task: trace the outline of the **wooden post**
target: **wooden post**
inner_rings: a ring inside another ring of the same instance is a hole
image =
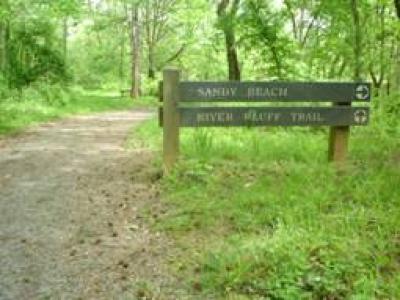
[[[180,121],[178,108],[179,98],[179,92],[180,70],[169,68],[163,71],[163,153],[164,171],[167,175],[171,171],[178,158],[179,152],[179,121]]]
[[[159,81],[158,90],[159,101],[158,112],[158,116],[159,126],[162,127],[163,125],[163,106],[162,108],[163,102],[163,82],[161,81]]]
[[[342,165],[346,161],[348,150],[348,145],[350,130],[350,126],[339,126],[335,127],[330,127],[328,159],[338,165]],[[350,101],[345,103],[337,103],[332,105],[343,106],[351,106]]]

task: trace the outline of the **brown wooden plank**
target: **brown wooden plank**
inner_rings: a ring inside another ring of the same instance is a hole
[[[158,115],[159,127],[163,127],[163,107],[159,107],[158,110]]]
[[[181,100],[185,102],[208,101],[236,101],[240,102],[251,101],[274,101],[291,102],[295,101],[334,102],[346,102],[357,101],[361,102],[370,101],[371,87],[370,83],[338,82],[335,83],[329,82],[232,82],[181,82],[179,87]]]
[[[163,81],[159,81],[158,88],[158,96],[159,102],[163,102]]]
[[[186,107],[179,109],[180,115],[180,127],[221,127],[244,126],[338,126],[361,125],[367,125],[369,120],[369,107],[270,107]]]
[[[346,161],[348,151],[348,147],[350,131],[350,126],[334,126],[330,128],[329,137],[328,160],[334,162],[340,166],[342,164]],[[333,108],[350,109],[352,104],[346,103],[336,103],[338,104],[333,103]],[[363,117],[360,114],[359,117]]]
[[[176,69],[165,69],[163,73],[163,99],[164,97],[163,106],[163,153],[164,169],[165,173],[169,173],[172,169],[177,160],[179,153],[179,113],[178,109],[179,93],[179,89],[180,71]]]

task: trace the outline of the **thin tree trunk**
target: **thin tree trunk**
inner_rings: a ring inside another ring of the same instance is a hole
[[[5,33],[5,22],[1,21],[0,22],[0,71],[3,75],[5,71],[6,53],[6,47],[5,42],[6,44]]]
[[[398,33],[397,32],[396,37],[397,43],[394,58],[394,66],[393,75],[392,90],[396,92],[400,92],[400,34]],[[394,0],[394,2],[398,19],[399,23],[400,21],[400,0]]]
[[[122,26],[121,29],[121,38],[120,43],[121,41],[120,48],[120,55],[119,70],[119,74],[121,89],[125,88],[123,87],[125,79],[124,64],[125,66],[125,54],[126,40],[125,33],[126,35],[125,26]]]
[[[5,19],[0,19],[0,80],[2,76],[6,77],[6,73],[5,75],[6,70],[7,50],[6,31],[7,33],[7,20]],[[8,9],[8,1],[3,1],[0,5],[2,10],[7,11]]]
[[[236,41],[233,20],[236,14],[240,0],[233,0],[232,8],[228,9],[229,3],[230,5],[230,0],[221,0],[218,6],[217,14],[218,14],[219,21],[225,36],[226,51],[228,66],[228,76],[229,80],[240,81],[241,75],[236,45]]]
[[[4,25],[4,31],[3,36],[4,42],[3,49],[4,51],[2,55],[2,64],[4,75],[7,79],[8,80],[8,84],[11,88],[12,83],[9,77],[10,71],[10,62],[9,64],[10,59],[10,55],[9,46],[10,48],[9,42],[11,33],[10,26],[10,22],[5,20]]]
[[[281,61],[278,54],[278,51],[274,45],[270,46],[271,51],[273,60],[275,64],[276,70],[276,76],[280,79],[282,79],[283,76],[282,71],[282,66]]]
[[[140,33],[141,35],[139,20],[139,9],[137,5],[133,5],[132,8],[132,79],[131,92],[131,96],[134,100],[140,96],[140,84],[141,86],[140,72],[141,64],[140,66],[141,54],[141,38]]]
[[[87,0],[87,5],[89,13],[92,13],[93,11],[93,5],[92,0]]]
[[[240,81],[241,77],[236,47],[235,36],[234,31],[229,29],[224,31],[226,44],[227,58],[228,62],[229,76],[229,80]]]
[[[396,10],[397,15],[400,20],[400,0],[394,0],[394,3]]]
[[[151,79],[155,79],[155,67],[154,52],[154,48],[152,43],[151,42],[148,46],[148,78]]]
[[[400,37],[397,37],[398,43],[395,55],[394,62],[393,78],[392,85],[392,90],[397,93],[398,92],[400,91],[400,44]]]
[[[157,22],[159,10],[159,2],[155,0],[155,4],[148,1],[146,5],[145,12],[145,34],[148,52],[147,50],[147,58],[148,66],[147,75],[149,79],[155,79],[155,65],[154,56],[155,54],[156,40]]]
[[[68,19],[66,16],[63,20],[63,48],[64,62],[67,66],[68,52]]]
[[[340,66],[337,76],[338,79],[341,79],[343,77],[344,71],[345,71],[347,67],[347,63],[345,58],[343,58],[343,60]]]
[[[374,78],[378,80],[374,80],[374,85],[377,91],[377,95],[379,95],[385,76],[386,72],[385,55],[386,34],[385,21],[385,12],[386,8],[383,4],[382,7],[378,7],[378,9],[380,24],[381,34],[379,46],[379,62],[380,66],[379,71],[379,78]],[[372,72],[373,74],[373,69]]]
[[[292,29],[293,35],[296,40],[298,40],[298,36],[297,23],[295,14],[293,10],[291,1],[287,0],[284,0],[283,2],[286,6],[289,13],[292,25]]]
[[[353,21],[354,29],[354,44],[353,48],[354,56],[354,74],[353,76],[355,81],[357,81],[361,80],[361,74],[362,70],[361,59],[362,54],[361,43],[362,43],[361,39],[361,35],[360,18],[358,8],[358,4],[357,0],[351,0],[351,9]]]

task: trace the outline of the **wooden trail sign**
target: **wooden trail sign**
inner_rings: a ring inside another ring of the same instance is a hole
[[[370,100],[370,85],[366,83],[355,83],[305,82],[182,82],[179,87],[180,93],[180,101],[185,102],[214,101],[222,101],[237,102],[250,101],[299,102],[303,100],[309,102],[333,102],[356,101],[362,102]]]
[[[166,173],[171,170],[178,157],[179,149],[179,127],[222,127],[245,126],[330,126],[329,151],[329,159],[339,163],[343,162],[346,157],[349,132],[349,126],[360,126],[367,125],[369,121],[369,108],[364,106],[356,107],[351,106],[351,102],[369,102],[371,98],[371,84],[361,82],[355,83],[303,82],[180,82],[180,71],[176,69],[165,69],[163,75],[163,81],[160,85],[160,95],[163,105],[159,116],[160,124],[163,128],[163,146],[164,166]],[[233,102],[307,102],[314,103],[314,106],[271,107],[249,106],[210,106],[210,103]],[[328,107],[315,105],[316,102],[332,102],[333,106]],[[180,106],[186,102],[193,102],[190,106]],[[204,102],[197,106],[196,102]],[[208,106],[204,107],[205,102]]]
[[[180,118],[180,127],[220,127],[243,126],[336,126],[365,125],[368,123],[369,115],[369,108],[341,107],[246,107],[199,107],[195,108],[179,108]]]

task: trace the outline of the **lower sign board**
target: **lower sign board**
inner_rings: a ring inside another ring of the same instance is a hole
[[[180,126],[185,127],[220,127],[243,126],[339,126],[362,125],[367,125],[369,121],[369,107],[271,107],[192,107],[194,108],[185,107],[180,109]]]

